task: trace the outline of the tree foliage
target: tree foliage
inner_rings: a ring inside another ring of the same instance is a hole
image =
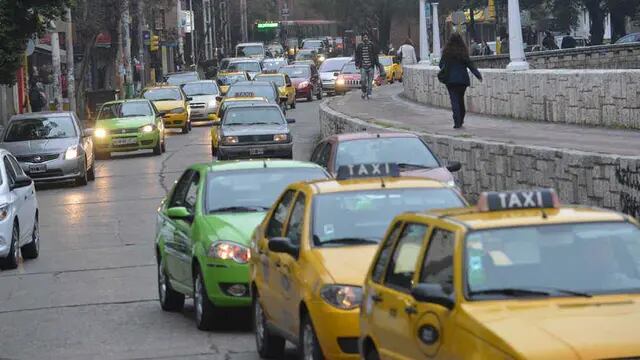
[[[41,35],[45,32],[50,21],[61,18],[64,14],[66,6],[71,5],[71,0],[0,0],[0,45],[0,84],[15,84],[15,75],[22,63],[27,41],[37,35]]]

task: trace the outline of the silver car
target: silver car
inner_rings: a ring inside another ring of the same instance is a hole
[[[293,153],[293,138],[288,125],[296,121],[292,119],[286,119],[279,106],[272,104],[260,104],[246,105],[241,104],[232,106],[226,110],[222,121],[218,123],[221,128],[218,132],[218,148],[216,154],[219,160],[259,158],[283,158],[292,159]]]
[[[35,113],[16,115],[11,118],[2,136],[1,147],[11,152],[17,159],[25,173],[37,182],[50,181],[75,181],[77,185],[84,185],[95,179],[94,147],[92,137],[92,129],[85,129],[75,114],[71,112],[41,112]]]
[[[220,96],[220,90],[216,82],[212,80],[200,80],[202,81],[192,82],[182,85],[182,89],[191,100],[189,101],[190,115],[190,119],[192,122],[199,121],[215,121],[218,106],[217,97]]]
[[[332,58],[325,60],[319,68],[319,72],[322,83],[322,88],[324,92],[331,93],[335,93],[335,85],[337,78],[341,71],[344,65],[348,63],[352,59],[349,57],[338,57],[336,58]]]

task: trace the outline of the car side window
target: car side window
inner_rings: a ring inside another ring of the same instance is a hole
[[[22,167],[19,164],[17,160],[12,155],[8,155],[7,157],[13,167],[14,173],[19,176],[25,176],[25,172],[24,174]]]
[[[408,293],[413,286],[412,281],[419,255],[427,229],[426,225],[420,224],[408,224],[403,230],[392,255],[391,260],[387,268],[384,284],[389,287]]]
[[[402,229],[403,223],[398,221],[394,226],[394,227],[390,234],[384,241],[381,246],[378,258],[376,260],[372,274],[372,280],[377,283],[381,283],[383,279],[385,269],[388,262],[394,245],[399,234]]]
[[[6,171],[9,184],[11,185],[15,183],[16,175],[15,171],[12,166],[9,159],[8,155],[3,158],[3,162],[5,167],[5,171]]]
[[[434,229],[422,267],[420,278],[420,283],[435,284],[440,285],[444,292],[448,295],[452,295],[454,290],[453,279],[454,268],[453,267],[453,261],[455,241],[455,236],[452,232],[440,229]]]
[[[317,163],[317,164],[326,168],[328,167],[328,165],[331,149],[331,144],[327,142],[321,145],[316,149],[317,151],[315,154],[314,152],[315,158],[312,158],[312,162]]]
[[[185,207],[187,206],[185,202],[191,183],[191,181],[194,172],[191,170],[187,170],[181,177],[175,187],[168,207]]]
[[[195,172],[192,177],[186,193],[185,202],[185,207],[193,213],[195,210],[197,199],[198,186],[199,182],[199,177],[200,179],[199,173]]]
[[[283,233],[284,227],[295,193],[293,190],[288,190],[282,198],[276,207],[270,220],[267,227],[266,234],[266,238],[281,237]]]
[[[299,245],[301,240],[303,227],[304,223],[304,218],[306,198],[305,194],[299,193],[296,199],[292,209],[285,237],[289,238],[292,244]]]
[[[314,150],[311,156],[310,161],[316,163],[318,163],[319,158],[322,151],[327,144],[328,143],[321,142],[323,143],[318,144]]]

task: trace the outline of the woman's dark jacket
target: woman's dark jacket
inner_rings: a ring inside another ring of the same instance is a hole
[[[470,86],[470,79],[467,70],[468,69],[473,73],[476,78],[482,79],[482,76],[470,59],[463,60],[453,59],[450,61],[443,57],[440,61],[439,66],[441,69],[448,68],[444,71],[448,74],[445,83],[447,85],[457,85]]]

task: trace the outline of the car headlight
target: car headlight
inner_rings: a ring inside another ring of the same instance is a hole
[[[227,241],[219,241],[214,243],[210,246],[208,255],[209,257],[224,260],[232,260],[238,263],[242,264],[246,264],[250,259],[250,249],[242,245]]]
[[[222,137],[223,144],[231,145],[238,144],[239,140],[237,136],[226,136]]]
[[[338,78],[336,81],[336,85],[345,85],[345,80],[342,78]]]
[[[64,155],[64,159],[67,160],[69,160],[74,159],[78,157],[79,153],[78,145],[69,146]]]
[[[98,128],[94,130],[94,136],[97,138],[102,138],[106,137],[107,133],[106,129]]]
[[[147,124],[149,125],[145,125],[141,127],[140,127],[139,131],[143,133],[150,133],[156,130],[156,126],[152,124]]]
[[[323,56],[319,56],[318,59],[319,62],[321,62],[325,61],[326,58]]]
[[[276,142],[284,142],[288,141],[289,137],[288,134],[275,134],[273,140]]]
[[[175,108],[170,110],[169,112],[173,114],[180,114],[184,112],[185,110],[184,108],[180,107],[179,108]]]
[[[340,309],[347,310],[353,309],[359,306],[362,300],[362,288],[357,286],[335,285],[328,285],[323,287],[320,293],[323,300],[329,304]]]
[[[303,89],[309,86],[311,84],[308,81],[304,81],[302,82],[298,85],[298,89]]]
[[[8,204],[4,204],[0,205],[0,221],[3,221],[8,218],[10,211],[10,205]]]

